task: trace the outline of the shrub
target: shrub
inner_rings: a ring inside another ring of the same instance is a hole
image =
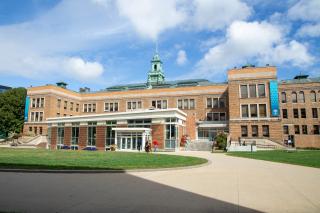
[[[224,133],[222,132],[217,135],[215,141],[216,139],[216,143],[219,149],[225,150],[227,146],[227,135]]]

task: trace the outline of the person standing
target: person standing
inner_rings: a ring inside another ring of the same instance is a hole
[[[145,146],[145,150],[148,154],[150,151],[150,144],[147,140]]]
[[[156,152],[158,148],[158,146],[159,144],[157,140],[154,140],[153,142],[154,152]]]
[[[142,144],[141,140],[138,140],[137,147],[137,148],[140,153]]]

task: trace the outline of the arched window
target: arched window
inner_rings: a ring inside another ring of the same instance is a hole
[[[286,94],[287,93],[283,92],[281,94],[281,99],[282,103],[286,103],[287,102],[286,98]]]
[[[301,103],[304,103],[305,101],[304,93],[305,92],[301,91],[299,93],[298,99],[300,100],[297,100]]]
[[[310,94],[311,103],[312,102],[316,102],[316,92],[315,91],[311,91]]]
[[[154,70],[157,70],[157,65],[155,63],[154,68]]]
[[[297,93],[296,92],[292,92],[291,99],[292,99],[292,103],[297,103]]]

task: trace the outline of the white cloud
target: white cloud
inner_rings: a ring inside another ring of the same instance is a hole
[[[177,55],[176,63],[179,65],[184,65],[187,61],[187,56],[185,50],[179,50],[177,54]]]
[[[65,71],[69,73],[71,75],[81,80],[95,79],[101,76],[104,70],[103,66],[100,63],[96,62],[87,62],[80,58],[76,57],[71,57],[73,58],[69,58],[65,61],[65,65],[64,67]]]
[[[194,72],[190,74],[190,77],[199,76],[213,76],[219,73],[224,73],[226,69],[236,66],[244,64],[248,62],[256,62],[261,65],[261,64],[270,63],[275,65],[279,65],[285,63],[290,63],[296,66],[303,66],[313,64],[313,57],[308,52],[306,47],[302,44],[296,41],[293,41],[286,43],[283,33],[279,27],[270,24],[266,22],[251,22],[235,21],[228,29],[225,41],[211,48],[198,63]]]
[[[184,12],[178,8],[178,2],[174,0],[160,0],[162,1],[154,0],[118,0],[117,4],[120,14],[128,18],[135,28],[143,37],[148,38],[155,40],[157,39],[159,34],[165,30],[175,27],[180,24],[184,21],[186,17]]]
[[[293,6],[288,10],[288,17],[292,19],[293,20],[315,21],[320,21],[320,1],[318,0],[301,0]]]
[[[0,51],[0,74],[18,76],[22,76],[31,79],[43,79],[47,78],[56,79],[77,79],[85,82],[93,77],[97,78],[101,76],[104,70],[102,66],[99,62],[89,62],[77,56],[77,52],[91,50],[106,42],[112,43],[115,39],[121,38],[125,35],[127,23],[115,18],[116,14],[111,8],[103,7],[95,2],[83,0],[69,0],[61,2],[41,16],[36,17],[32,20],[17,24],[7,25],[0,26],[0,42],[1,46]],[[76,66],[72,69],[75,75],[70,75],[65,69],[67,62]],[[91,75],[87,74],[91,71]]]
[[[316,24],[306,24],[301,27],[297,32],[297,35],[301,37],[309,36],[310,37],[320,37],[320,23]]]
[[[222,29],[236,20],[245,20],[251,15],[251,11],[250,7],[246,4],[238,0],[229,0],[225,1],[217,0],[194,0],[194,7],[195,7],[191,22],[193,26],[194,26],[199,30],[207,29],[212,31]]]

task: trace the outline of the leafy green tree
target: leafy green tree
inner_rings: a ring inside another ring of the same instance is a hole
[[[23,132],[22,131],[24,120],[24,109],[25,105],[26,93],[27,93],[25,88],[15,88],[5,91],[4,93],[0,93],[0,133],[3,133],[7,137],[10,132],[17,133]]]
[[[227,134],[226,134],[222,132],[217,135],[215,140],[216,140],[217,145],[219,148],[220,149],[225,150],[227,146]]]

